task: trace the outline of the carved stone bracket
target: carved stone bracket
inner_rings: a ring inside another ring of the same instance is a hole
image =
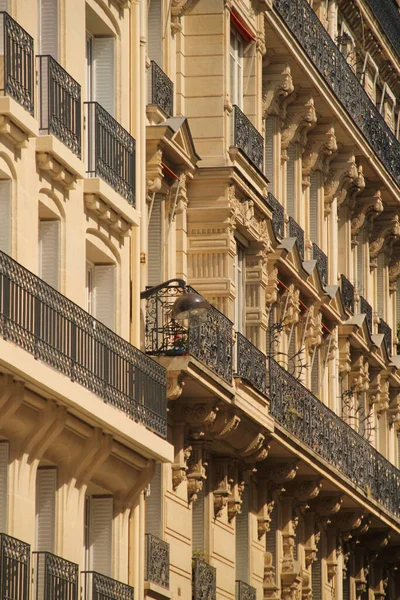
[[[396,239],[400,238],[400,222],[398,214],[383,217],[376,221],[371,234],[369,246],[370,256],[370,268],[377,268],[377,258],[379,253],[384,250],[390,254],[391,247]]]
[[[298,469],[298,461],[290,461],[292,462],[282,463],[270,468],[267,473],[267,486],[270,491],[278,490],[280,492],[284,492],[286,488],[285,484],[290,481],[294,479],[297,473]]]
[[[213,492],[214,502],[214,517],[219,518],[223,515],[223,509],[228,505],[228,499],[231,493],[232,480],[229,473],[229,464],[231,459],[223,458],[214,458],[215,476],[215,488]]]
[[[47,152],[37,152],[36,155],[37,164],[39,169],[47,173],[52,181],[64,188],[68,190],[71,190],[75,189],[76,177],[69,171],[53,156]]]
[[[307,322],[307,327],[305,333],[305,345],[308,351],[310,352],[315,348],[320,346],[322,342],[322,313],[314,306],[309,309],[310,313]]]
[[[317,127],[309,134],[306,145],[303,152],[302,163],[303,177],[308,177],[312,171],[320,171],[326,176],[328,175],[330,162],[334,154],[337,150],[336,138],[333,124],[329,123],[325,127],[321,127],[321,123],[319,121]]]
[[[355,393],[362,392],[367,392],[369,388],[369,363],[361,353],[354,361],[349,375],[349,388],[353,390]]]
[[[197,440],[191,441],[191,453],[188,462],[187,474],[186,474],[188,485],[188,499],[189,503],[195,501],[203,487],[203,481],[207,479],[206,470],[208,463],[205,458],[207,443]]]
[[[159,192],[161,188],[163,179],[162,160],[162,149],[156,149],[152,155],[148,158],[146,168],[146,177],[148,194],[147,199],[149,203],[151,200],[151,194],[155,192]]]
[[[278,289],[279,291],[278,282],[278,269],[274,267],[270,273],[269,272],[268,279],[268,283],[266,287],[265,294],[266,307],[267,309],[273,304],[277,302],[278,298]]]
[[[397,289],[397,281],[400,275],[400,247],[397,243],[393,248],[389,263],[389,291],[394,293]]]
[[[273,563],[273,555],[269,552],[264,552],[264,569],[263,588],[264,594],[263,596],[264,600],[279,600],[280,596],[278,594],[278,587],[276,586],[275,569]]]
[[[383,207],[380,190],[378,190],[370,197],[360,196],[360,197],[352,213],[351,224],[351,228],[352,244],[355,245],[357,243],[356,238],[361,229],[367,225],[371,228],[373,224],[373,220],[383,211]]]
[[[328,174],[326,178],[324,189],[325,199],[325,212],[329,213],[332,201],[336,198],[339,206],[345,201],[348,191],[353,188],[353,198],[356,190],[361,191],[365,186],[365,182],[357,166],[355,156],[353,150],[345,150],[338,153],[332,160]]]
[[[388,416],[389,424],[395,426],[399,431],[400,427],[400,391],[396,390],[391,399],[389,405],[388,412]]]
[[[290,67],[288,63],[277,63],[275,64],[269,64],[268,68],[263,77],[262,92],[263,112],[267,114],[273,114],[280,117],[281,109],[281,104],[282,100],[288,97],[294,90]]]
[[[381,414],[389,408],[389,383],[386,377],[382,372],[377,370],[373,370],[370,374],[370,381],[368,389],[368,398],[370,406],[375,405],[378,414]]]
[[[298,142],[303,149],[306,145],[308,132],[317,124],[317,118],[313,99],[310,94],[298,96],[295,101],[291,103],[287,110],[287,114],[282,127],[281,142],[282,150],[286,150],[290,144]]]
[[[265,503],[262,508],[261,514],[258,515],[257,520],[257,525],[258,539],[261,539],[263,535],[270,531],[270,525],[272,517],[272,512],[276,503],[272,500]]]
[[[290,329],[292,325],[296,325],[298,323],[300,315],[300,291],[296,288],[294,284],[290,284],[283,297],[284,308],[283,323],[286,329]]]
[[[245,483],[244,478],[239,470],[238,465],[236,461],[232,463],[231,459],[229,467],[229,477],[231,484],[231,492],[228,498],[228,521],[230,522],[241,512],[242,500],[242,494],[244,489]]]

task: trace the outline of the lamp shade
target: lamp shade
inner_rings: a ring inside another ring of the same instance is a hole
[[[172,317],[178,321],[182,321],[191,317],[200,317],[206,313],[211,305],[200,295],[194,292],[186,292],[176,299],[172,309]]]

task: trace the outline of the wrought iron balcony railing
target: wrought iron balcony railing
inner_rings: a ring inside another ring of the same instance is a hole
[[[316,243],[313,243],[312,247],[313,251],[312,254],[317,266],[318,271],[323,285],[327,285],[328,281],[328,258],[326,254],[322,251]]]
[[[4,253],[0,251],[0,335],[21,347],[39,359],[83,386],[123,412],[129,417],[153,430],[161,436],[166,437],[167,430],[166,417],[166,374],[163,368],[67,298]]]
[[[78,600],[79,590],[79,569],[78,565],[53,554],[48,552],[34,552],[35,568],[35,579],[34,583],[35,591],[35,600]]]
[[[342,104],[371,147],[398,185],[400,185],[400,144],[376,107],[372,102],[344,57],[306,0],[273,0],[274,6],[278,13],[296,38],[311,61]]]
[[[378,325],[378,332],[384,335],[384,341],[386,348],[388,354],[391,355],[392,353],[392,330],[388,324],[382,319],[380,319],[380,321]]]
[[[39,66],[39,105],[40,109],[39,128],[41,132],[54,135],[79,157],[81,156],[81,86],[49,55],[42,55],[37,57]]]
[[[0,39],[0,50],[2,67],[0,70],[0,90],[3,94],[11,96],[26,109],[29,113],[34,114],[34,44],[33,39],[7,12],[0,12],[0,29],[2,32]]]
[[[297,242],[298,249],[301,257],[304,261],[304,252],[305,246],[304,235],[304,231],[292,217],[289,217],[288,230],[288,237],[292,237],[296,238]]]
[[[159,106],[169,117],[173,115],[173,100],[174,84],[168,77],[155,61],[152,60],[149,75],[149,104],[153,104]]]
[[[268,202],[271,206],[273,210],[272,219],[272,227],[274,232],[277,237],[284,237],[284,211],[283,207],[275,197],[274,197],[270,191],[268,194]]]
[[[146,308],[146,353],[154,355],[167,355],[172,356],[189,354],[196,358],[217,375],[230,383],[232,379],[233,326],[231,321],[222,313],[212,306],[208,311],[204,321],[196,317],[190,319],[188,326],[180,324],[172,318],[171,313],[174,302],[185,290],[194,292],[193,288],[186,287],[184,280],[172,280],[141,293],[141,297],[147,301]]]
[[[371,305],[366,301],[364,297],[360,296],[359,301],[359,312],[366,315],[366,319],[370,333],[372,333],[373,319],[373,310]]]
[[[400,471],[388,461],[351,427],[319,400],[296,379],[270,357],[269,371],[270,379],[270,411],[275,420],[293,435],[341,473],[368,496],[372,497],[396,517],[400,519]]]
[[[216,569],[200,559],[196,559],[193,561],[192,582],[192,600],[216,600]]]
[[[240,580],[236,580],[236,597],[235,595],[236,600],[256,600],[256,589],[248,584]]]
[[[237,375],[247,381],[265,396],[267,388],[267,375],[266,356],[245,337],[241,334],[237,332],[236,350],[237,348]]]
[[[341,294],[344,307],[352,313],[354,313],[354,287],[348,279],[342,274],[341,277]]]
[[[135,206],[135,167],[136,143],[133,137],[97,102],[85,102],[86,110],[87,150],[87,176],[100,177],[131,204]]]
[[[83,600],[134,600],[134,589],[133,587],[96,572],[90,571],[83,571],[82,575],[84,579],[83,584]]]
[[[383,31],[388,38],[398,56],[400,57],[400,20],[399,9],[393,0],[366,0]]]
[[[242,150],[249,160],[261,171],[263,171],[264,151],[264,141],[262,136],[238,106],[234,105],[233,108],[233,134],[232,145]]]
[[[169,576],[170,554],[170,549],[168,543],[151,534],[146,534],[146,553],[145,576],[146,581],[151,582],[164,588],[169,589]]]
[[[17,539],[2,533],[0,536],[0,600],[29,600],[30,576],[30,545]]]

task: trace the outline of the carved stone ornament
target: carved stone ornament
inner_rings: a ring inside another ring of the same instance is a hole
[[[167,396],[168,400],[174,400],[178,399],[181,395],[185,384],[183,380],[183,375],[181,370],[177,371],[167,371]]]
[[[257,516],[257,525],[258,539],[260,540],[266,533],[270,531],[270,525],[272,517],[272,512],[274,508],[275,503],[273,500],[266,503],[263,507],[262,514]]]
[[[281,492],[285,491],[285,483],[292,481],[295,477],[297,473],[298,469],[298,461],[293,461],[291,462],[283,463],[273,467],[268,470],[267,475],[267,486],[270,491],[277,490],[281,491]]]
[[[222,459],[214,459],[215,475],[215,488],[213,492],[214,504],[214,517],[219,518],[223,515],[223,509],[228,505],[228,498],[231,492],[231,487],[232,481],[229,476],[229,465],[230,459]]]
[[[152,198],[152,194],[160,191],[163,179],[162,157],[163,157],[161,149],[157,149],[147,162],[146,169],[146,178],[148,194],[147,195],[147,200],[149,204]]]
[[[370,256],[370,268],[377,268],[377,258],[379,253],[383,250],[389,251],[391,247],[396,239],[400,238],[400,222],[398,214],[394,214],[393,216],[380,219],[376,221],[371,234],[369,246]]]
[[[256,433],[249,443],[244,447],[238,451],[239,456],[247,462],[256,462],[264,460],[268,456],[269,446],[264,434]]]
[[[321,171],[325,176],[328,174],[330,161],[337,150],[336,138],[333,124],[329,124],[323,129],[319,120],[317,127],[309,134],[306,145],[303,152],[302,163],[303,176],[308,177],[312,171]]]
[[[208,434],[214,439],[223,440],[227,439],[235,432],[239,425],[241,420],[239,416],[235,414],[232,410],[221,408],[218,412],[214,421],[210,425],[208,430]]]
[[[308,132],[316,125],[317,119],[313,97],[307,94],[299,96],[295,101],[290,104],[287,111],[287,115],[282,128],[281,141],[281,149],[286,150],[290,144],[298,142],[303,149],[306,145]]]
[[[344,337],[339,335],[339,373],[342,378],[346,377],[351,370],[351,348],[350,343],[348,339]]]
[[[294,284],[290,284],[289,288],[288,288],[283,296],[283,307],[284,305],[283,324],[287,330],[298,323],[300,315],[300,290],[296,288]]]
[[[276,585],[275,569],[273,563],[273,555],[269,552],[264,552],[264,567],[263,588],[264,594],[263,596],[264,600],[279,600],[278,589]]]
[[[379,371],[374,370],[371,374],[370,381],[368,389],[368,399],[370,406],[376,405],[376,410],[379,415],[381,414],[389,408],[389,383],[385,376]]]
[[[325,183],[324,190],[326,211],[327,209],[329,213],[331,202],[337,197],[338,205],[342,204],[346,197],[349,187],[358,179],[359,175],[354,152],[349,150],[338,153],[331,162],[329,171]]]
[[[312,591],[311,576],[309,572],[303,568],[302,573],[302,583],[301,596],[301,600],[312,600],[313,595]]]
[[[322,313],[314,306],[309,308],[310,313],[306,321],[307,325],[305,333],[305,344],[308,352],[312,352],[314,348],[319,347],[322,342]]]
[[[244,490],[245,484],[244,478],[239,471],[237,463],[231,463],[229,469],[230,478],[231,484],[231,493],[228,499],[228,521],[230,522],[241,512],[242,500],[242,495]]]
[[[393,249],[392,255],[389,262],[389,291],[393,292],[397,291],[397,281],[400,275],[400,247],[396,244]],[[400,340],[397,341],[400,343]]]
[[[191,438],[196,439],[203,437],[214,422],[217,416],[218,411],[218,407],[217,407],[211,403],[203,402],[199,402],[194,404],[192,403],[184,404],[181,409],[181,420],[187,423],[190,429]]]
[[[362,228],[366,226],[372,227],[373,221],[383,210],[383,205],[380,190],[377,190],[369,200],[364,196],[360,196],[359,200],[356,204],[352,214],[351,225],[351,233],[353,246],[354,244],[355,246],[357,237]]]
[[[258,232],[260,226],[255,216],[254,203],[251,198],[239,199],[236,195],[236,191],[235,186],[229,186],[228,191],[228,199],[231,210],[230,225],[232,230],[236,229],[238,224],[239,224],[248,229],[252,228],[256,232]]]
[[[263,72],[262,92],[263,112],[267,114],[272,114],[276,116],[280,116],[281,107],[280,105],[283,99],[288,97],[294,91],[294,87],[289,64],[287,63],[277,63],[273,64],[269,64],[265,74]]]
[[[279,291],[278,282],[278,269],[274,268],[268,275],[268,283],[265,290],[265,295],[266,307],[267,309],[273,304],[277,302],[278,298],[278,289]]]
[[[186,476],[188,484],[188,501],[190,503],[196,500],[200,491],[202,490],[204,480],[207,479],[206,470],[208,463],[205,459],[206,444],[204,442],[195,440],[191,442],[192,449],[190,457],[188,461],[188,467]]]
[[[171,465],[172,473],[172,480],[173,490],[176,491],[180,484],[187,479],[188,463],[192,450],[192,446],[187,444],[183,450],[182,455],[183,461],[178,463],[174,463]]]
[[[179,178],[178,182],[173,185],[171,189],[171,200],[170,207],[171,217],[175,217],[175,216],[184,212],[187,208],[188,203],[187,190],[187,177],[185,173],[182,173]],[[175,202],[175,196],[176,198],[176,205]]]
[[[398,429],[400,429],[400,393],[398,390],[393,396],[390,402],[388,410],[388,415],[389,425],[394,425]]]
[[[353,390],[354,393],[363,392],[367,392],[369,388],[369,364],[367,360],[360,354],[357,359],[353,362],[351,370],[349,374],[349,388]]]
[[[182,30],[181,19],[184,14],[185,10],[189,8],[193,1],[194,0],[172,0],[171,5],[171,31],[172,35],[175,35]]]

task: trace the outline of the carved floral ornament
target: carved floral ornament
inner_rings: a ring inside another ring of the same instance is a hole
[[[306,145],[308,132],[317,124],[317,118],[313,98],[309,95],[305,96],[299,96],[295,101],[291,103],[287,110],[287,115],[282,127],[281,142],[281,149],[286,150],[290,144],[298,142],[303,149]]]
[[[370,405],[375,405],[377,412],[379,415],[386,411],[389,407],[389,382],[386,378],[381,372],[377,372],[373,378],[369,385],[368,392],[368,400]]]
[[[318,123],[317,128],[313,131],[310,134],[303,152],[302,161],[303,177],[308,177],[312,171],[321,171],[324,175],[328,175],[330,161],[337,150],[337,145],[334,127],[332,123],[323,129],[320,127],[320,123]]]
[[[395,241],[400,238],[400,223],[399,216],[396,214],[390,218],[382,219],[375,223],[371,234],[369,246],[370,258],[370,268],[377,268],[377,260],[378,254],[382,251],[391,252],[392,246]]]
[[[268,65],[263,73],[262,92],[263,112],[266,114],[272,114],[276,116],[281,116],[281,104],[282,100],[288,97],[294,91],[294,87],[290,67],[288,63],[282,63],[268,64],[268,59],[264,58],[264,65]]]
[[[393,249],[392,255],[390,259],[389,266],[389,291],[394,293],[397,289],[397,281],[400,275],[400,245],[395,245]]]
[[[377,190],[370,199],[363,196],[356,204],[352,213],[351,224],[351,229],[352,243],[354,246],[357,242],[356,238],[363,227],[367,226],[371,228],[376,217],[383,212],[383,205],[380,190]]]
[[[308,314],[306,318],[305,344],[309,353],[315,348],[320,346],[322,342],[322,313],[314,306],[309,308]]]
[[[324,187],[325,203],[325,210],[329,212],[332,201],[337,198],[338,206],[342,205],[350,192],[351,201],[354,201],[355,195],[364,189],[365,185],[365,181],[363,175],[361,166],[357,165],[355,156],[353,150],[343,150],[332,159],[329,171],[327,175]]]

